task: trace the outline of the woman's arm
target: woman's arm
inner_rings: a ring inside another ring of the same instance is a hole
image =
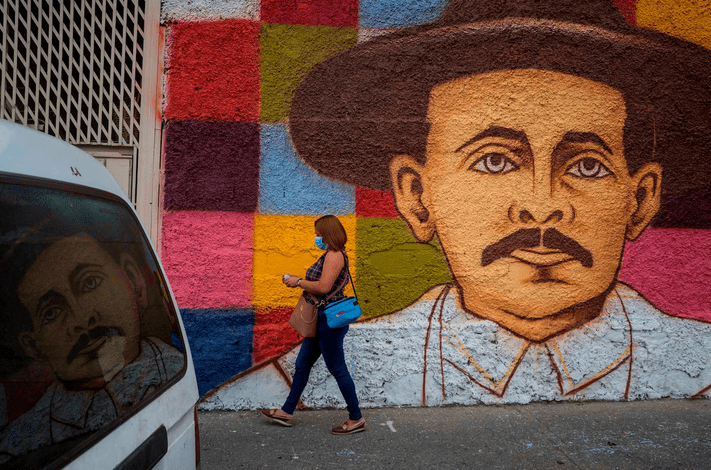
[[[344,258],[341,252],[329,251],[326,255],[324,262],[320,279],[317,281],[308,281],[302,278],[298,286],[312,294],[322,295],[330,292],[339,274],[345,263]],[[290,287],[297,287],[298,277],[292,276],[283,282]]]

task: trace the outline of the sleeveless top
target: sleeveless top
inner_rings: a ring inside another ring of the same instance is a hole
[[[327,295],[320,295],[310,294],[322,301],[324,299],[329,295],[343,283],[344,286],[329,299],[329,303],[345,298],[344,292],[345,286],[345,283],[348,279],[348,271],[347,266],[344,262],[344,265],[336,279],[332,287],[332,289]],[[327,251],[310,267],[306,271],[305,279],[308,281],[317,281],[320,279]],[[302,295],[306,296],[306,300],[310,300],[305,291]],[[346,260],[348,259],[344,252],[339,252],[344,254]]]

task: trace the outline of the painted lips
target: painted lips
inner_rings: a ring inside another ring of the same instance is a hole
[[[576,259],[566,253],[559,251],[543,250],[542,252],[525,249],[515,250],[510,256],[510,257],[527,264],[544,267],[549,267],[569,261],[575,260]]]

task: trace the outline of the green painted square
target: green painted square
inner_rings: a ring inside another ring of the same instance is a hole
[[[429,243],[418,243],[411,234],[402,219],[358,217],[356,235],[357,255],[357,291],[365,316],[369,317],[391,312],[403,308],[412,303],[433,286],[451,281],[451,276],[446,260],[436,239]]]
[[[355,45],[357,41],[357,29],[319,26],[263,24],[261,32],[261,60],[260,64],[261,106],[261,121],[266,122],[283,122],[287,117],[294,91],[305,75],[315,65],[331,55]]]

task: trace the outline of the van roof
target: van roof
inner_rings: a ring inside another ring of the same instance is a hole
[[[19,124],[0,119],[0,172],[25,176],[42,178],[90,187],[116,194],[130,204],[129,200],[119,185],[108,170],[97,160],[92,156],[69,143]]]

